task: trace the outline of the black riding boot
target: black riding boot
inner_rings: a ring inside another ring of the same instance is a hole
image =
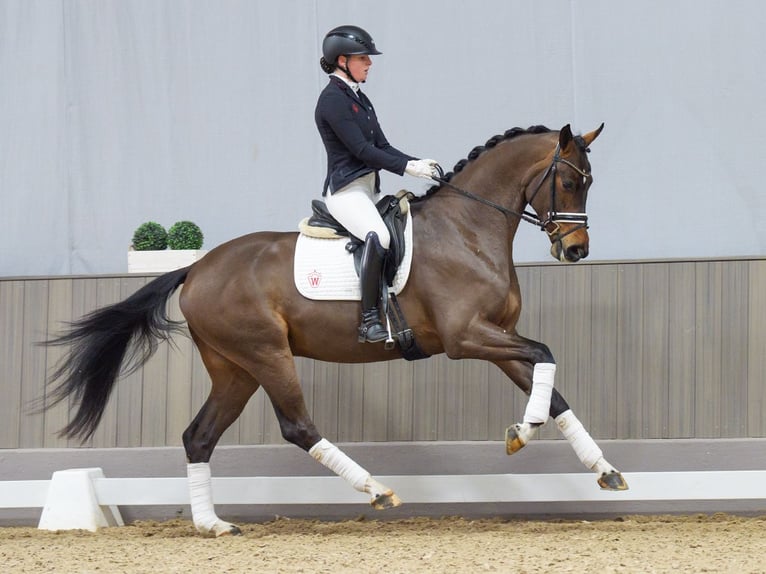
[[[378,237],[375,232],[371,232],[367,235],[363,250],[360,273],[361,285],[361,299],[362,313],[358,338],[359,342],[379,342],[384,340],[388,337],[388,333],[381,322],[378,307],[381,294],[381,277],[382,267],[386,251],[380,244]]]

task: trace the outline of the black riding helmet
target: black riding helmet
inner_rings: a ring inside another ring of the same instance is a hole
[[[338,66],[337,60],[340,55],[378,55],[382,54],[376,48],[372,37],[362,28],[351,25],[343,25],[330,30],[324,38],[322,48],[323,56],[320,62],[322,69],[329,74]],[[351,79],[355,81],[346,68],[341,68]]]

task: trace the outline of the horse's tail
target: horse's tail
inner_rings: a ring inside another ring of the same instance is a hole
[[[173,321],[167,316],[166,305],[168,299],[185,280],[191,267],[186,267],[160,276],[123,301],[97,310],[72,323],[66,333],[42,343],[46,345],[72,345],[49,379],[49,383],[59,382],[43,400],[45,410],[70,397],[78,404],[77,413],[58,435],[70,438],[78,437],[85,441],[95,432],[115,384],[120,376],[128,375],[143,365],[157,349],[159,341],[168,340],[173,332],[180,331],[183,322]]]

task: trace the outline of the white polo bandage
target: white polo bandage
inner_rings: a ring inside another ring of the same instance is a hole
[[[601,450],[578,419],[570,409],[555,418],[555,422],[565,438],[566,438],[581,461],[587,468],[592,469],[603,458],[603,454]]]
[[[323,438],[308,451],[311,456],[319,462],[346,480],[357,490],[361,492],[367,492],[366,488],[370,474],[363,468],[341,451],[334,444]]]
[[[211,473],[209,463],[187,463],[187,470],[192,516],[195,527],[200,531],[207,532],[211,531],[219,520],[214,511],[212,499]]]
[[[528,423],[537,423],[541,424],[546,422],[549,416],[551,396],[553,390],[556,367],[556,363],[536,363],[534,367],[531,393],[524,414],[523,422]]]

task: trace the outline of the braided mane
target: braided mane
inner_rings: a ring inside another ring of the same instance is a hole
[[[494,147],[499,143],[506,140],[514,138],[520,135],[546,133],[553,131],[542,125],[536,125],[525,129],[519,127],[515,127],[507,130],[502,134],[492,136],[485,144],[474,147],[469,153],[467,157],[457,162],[452,171],[446,173],[442,179],[450,181],[455,174],[463,170],[466,165],[477,158],[485,151]],[[441,187],[439,183],[428,189],[424,197],[428,197]]]

